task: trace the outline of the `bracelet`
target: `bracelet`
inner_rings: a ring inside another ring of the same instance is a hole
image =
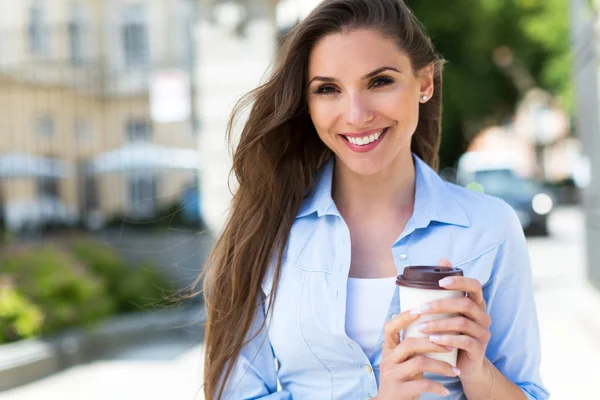
[[[490,360],[486,358],[487,361],[489,366],[490,372],[492,377],[492,381],[489,398],[488,400],[493,400],[493,392],[495,380],[495,376],[493,370],[492,364]]]

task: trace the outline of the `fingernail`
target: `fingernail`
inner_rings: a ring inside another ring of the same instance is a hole
[[[419,324],[417,328],[419,331],[423,331],[427,329],[427,325],[429,324],[425,323],[422,323],[420,324]]]
[[[449,390],[445,388],[444,390],[444,394],[442,395],[447,396],[451,393],[448,391]]]
[[[441,337],[438,335],[430,335],[429,338],[430,341],[440,341]]]
[[[419,310],[417,309],[413,309],[410,311],[410,315],[414,316],[420,314]]]
[[[460,369],[459,369],[455,367],[453,367],[452,370],[453,371],[456,376],[457,374],[457,376],[461,374],[461,373]]]
[[[453,347],[445,346],[445,347],[448,351],[452,351],[455,349]]]
[[[445,287],[451,285],[454,281],[452,278],[448,277],[442,279],[438,282],[441,287]]]

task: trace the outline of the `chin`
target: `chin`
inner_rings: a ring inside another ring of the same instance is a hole
[[[340,159],[341,163],[347,168],[355,174],[366,177],[375,175],[385,169],[386,164],[381,161],[383,160],[375,160],[371,159],[365,160],[359,160],[355,159],[351,160],[345,159]]]

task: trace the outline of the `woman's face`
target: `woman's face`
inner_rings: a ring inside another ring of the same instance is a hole
[[[372,30],[357,30],[347,33],[330,34],[317,42],[310,55],[308,77],[308,105],[312,121],[320,138],[333,152],[341,163],[355,173],[364,176],[375,175],[400,164],[411,157],[410,143],[418,121],[419,104],[424,94],[429,99],[433,92],[433,65],[429,66],[414,74],[409,58],[399,49],[395,42]]]

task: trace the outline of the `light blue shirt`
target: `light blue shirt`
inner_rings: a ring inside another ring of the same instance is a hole
[[[383,337],[383,325],[375,353],[369,358],[357,343],[350,339],[345,332],[346,290],[351,258],[350,233],[331,196],[334,162],[332,158],[321,169],[314,188],[302,205],[296,217],[284,255],[278,290],[265,330],[243,347],[227,386],[225,399],[312,400],[362,400],[377,396]],[[467,276],[482,282],[488,312],[492,317],[491,336],[486,355],[499,371],[523,390],[529,399],[548,399],[549,395],[543,386],[539,371],[540,347],[538,323],[533,293],[531,268],[526,242],[519,220],[512,208],[501,200],[445,182],[424,162],[413,155],[416,172],[416,187],[414,211],[404,230],[391,249],[399,275],[407,265],[437,265],[441,258],[447,258]],[[427,374],[426,377],[442,382],[451,393],[446,399],[466,399],[459,379]],[[385,318],[389,319],[401,311],[397,287]],[[262,322],[267,305],[261,303],[249,337],[253,337]],[[273,267],[262,284],[264,295],[268,297],[273,283]],[[423,394],[421,400],[438,399],[437,395]]]

